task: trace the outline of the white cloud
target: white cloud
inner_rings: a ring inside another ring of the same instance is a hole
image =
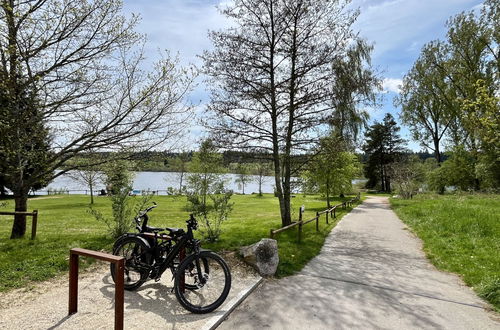
[[[402,79],[394,78],[385,78],[383,81],[382,86],[384,91],[387,92],[399,93],[400,92],[400,88],[402,84]]]
[[[400,67],[404,67],[406,63],[393,63],[398,59],[405,57],[415,58],[422,46],[431,40],[444,38],[446,31],[445,23],[447,19],[465,10],[469,10],[473,7],[483,2],[482,0],[353,0],[352,7],[360,9],[360,15],[354,27],[360,31],[360,35],[375,44],[373,56],[375,64],[383,60],[384,69],[398,71]],[[403,54],[406,49],[407,53]]]
[[[178,52],[182,63],[191,63],[200,64],[198,56],[206,49],[210,48],[211,44],[208,38],[208,31],[221,29],[229,25],[228,20],[218,12],[216,5],[225,6],[228,1],[182,0],[124,0],[125,11],[136,13],[141,16],[141,21],[137,27],[138,31],[147,35],[148,39],[145,51],[148,58],[154,57],[158,50],[169,50],[174,54]]]

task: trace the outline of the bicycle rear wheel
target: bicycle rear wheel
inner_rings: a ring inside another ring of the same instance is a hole
[[[113,252],[114,255],[125,257],[124,278],[124,288],[127,290],[134,290],[141,286],[145,282],[148,277],[149,272],[148,267],[151,262],[152,256],[147,252],[149,248],[145,242],[139,238],[135,237],[129,237],[122,240],[115,248]],[[114,264],[111,264],[111,274],[114,281],[116,274]]]
[[[184,308],[193,313],[208,313],[219,307],[226,299],[231,287],[231,276],[229,268],[225,261],[218,255],[210,251],[203,251],[198,254],[194,254],[187,257],[180,265],[175,276],[174,291],[179,302]],[[197,272],[200,268],[200,274]],[[197,289],[190,289],[195,287]]]

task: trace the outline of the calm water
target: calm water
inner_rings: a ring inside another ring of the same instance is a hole
[[[165,195],[168,187],[179,188],[179,173],[173,172],[135,172],[133,187],[134,190],[142,191],[144,190],[159,191],[159,194]],[[84,184],[74,180],[68,176],[64,175],[57,178],[45,188],[44,188],[36,194],[47,194],[47,190],[61,189],[68,190],[73,194],[85,194],[88,189]],[[235,181],[238,175],[232,174],[225,174],[224,176],[227,183],[226,187],[238,193],[242,192],[241,188]],[[245,185],[245,194],[258,193],[258,187],[257,176],[251,176],[252,181]],[[261,190],[265,193],[272,193],[274,190],[274,177],[266,177]],[[93,190],[97,191],[105,188],[105,186],[101,181]],[[186,182],[186,174],[183,180],[183,186]]]

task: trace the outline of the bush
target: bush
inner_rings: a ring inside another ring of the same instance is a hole
[[[128,171],[129,163],[125,161],[116,161],[116,162],[108,164],[104,170],[105,182],[108,190],[112,194],[108,197],[111,199],[112,214],[112,218],[107,218],[100,212],[90,207],[89,212],[91,214],[99,221],[103,222],[108,226],[109,232],[112,237],[116,238],[128,232],[132,226],[132,220],[134,213],[134,203],[131,202],[129,194],[132,189],[133,178],[132,173]]]

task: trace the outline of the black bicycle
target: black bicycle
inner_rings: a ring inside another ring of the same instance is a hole
[[[225,300],[230,290],[231,284],[231,276],[229,268],[223,258],[211,251],[200,248],[200,241],[194,238],[193,231],[197,229],[198,223],[192,214],[187,222],[187,231],[177,228],[161,228],[148,226],[148,218],[147,213],[158,205],[154,204],[135,217],[136,228],[140,233],[128,233],[117,239],[113,247],[113,254],[125,257],[124,286],[126,290],[134,290],[138,288],[149,279],[159,281],[162,275],[167,269],[171,270],[174,280],[173,290],[180,304],[189,311],[195,313],[208,313],[219,307]],[[111,275],[115,280],[115,272],[114,265],[111,265]]]

